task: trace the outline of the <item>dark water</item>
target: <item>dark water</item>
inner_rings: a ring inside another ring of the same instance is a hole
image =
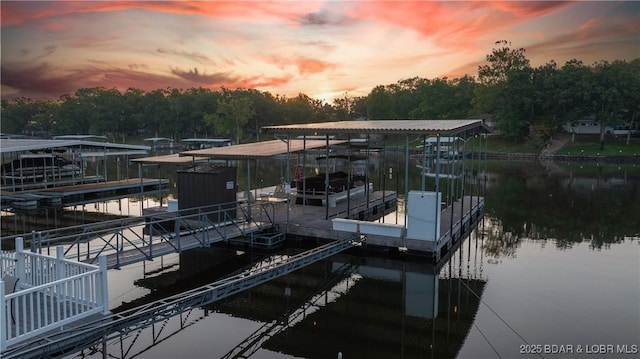
[[[109,356],[149,358],[219,358],[243,345],[249,349],[243,355],[254,358],[337,358],[340,352],[343,358],[627,358],[638,357],[640,341],[640,167],[606,166],[571,164],[508,163],[487,162],[486,215],[479,227],[465,240],[448,261],[436,267],[419,258],[402,259],[351,251],[315,264],[206,308],[199,308],[107,345]],[[203,249],[109,272],[111,310],[117,311],[210,282],[264,259],[261,253],[240,253],[225,249]],[[292,243],[278,255],[292,254],[303,243]],[[271,166],[271,176],[280,177],[278,166]],[[86,351],[75,356],[102,357]],[[421,183],[411,175],[412,187]]]

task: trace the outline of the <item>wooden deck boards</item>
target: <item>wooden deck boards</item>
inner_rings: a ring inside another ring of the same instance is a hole
[[[331,218],[345,218],[365,220],[373,220],[381,217],[385,214],[395,211],[397,198],[396,193],[391,191],[374,191],[369,194],[368,201],[366,196],[361,198],[351,199],[350,203],[344,202],[339,203],[333,208],[328,208],[328,215],[329,219],[327,221],[327,208],[323,206],[317,206],[297,204],[292,201],[289,210],[289,220],[288,233],[292,235],[310,237],[329,239],[342,239],[347,236],[345,233],[333,231]],[[286,203],[277,205],[275,223],[280,231],[287,229]],[[349,204],[350,210],[346,211]]]

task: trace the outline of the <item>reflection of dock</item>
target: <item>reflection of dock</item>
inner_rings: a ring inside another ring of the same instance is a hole
[[[34,210],[40,207],[58,207],[89,203],[96,201],[135,196],[145,193],[161,191],[167,189],[169,181],[166,179],[146,179],[132,179],[104,182],[79,184],[71,186],[64,186],[49,188],[12,192],[2,192],[2,210],[7,210],[11,211],[20,210]]]

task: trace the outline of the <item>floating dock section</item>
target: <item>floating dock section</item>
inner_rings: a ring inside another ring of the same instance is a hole
[[[1,201],[2,210],[17,211],[24,211],[35,210],[41,207],[59,207],[90,203],[97,201],[114,199],[127,197],[167,190],[169,182],[167,179],[143,179],[132,179],[115,181],[81,184],[70,186],[64,186],[49,188],[37,189],[14,192],[2,192]]]
[[[337,231],[355,233],[365,237],[363,243],[367,247],[374,248],[395,248],[409,254],[432,256],[436,262],[449,252],[452,247],[467,236],[483,216],[484,198],[468,196],[462,198],[444,209],[440,210],[440,194],[432,192],[411,191],[409,196],[408,203],[408,222],[406,227],[402,225],[337,218],[332,219],[333,229]]]

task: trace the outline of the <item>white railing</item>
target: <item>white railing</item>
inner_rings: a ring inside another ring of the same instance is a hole
[[[0,251],[0,266],[2,277],[16,281],[15,287],[6,292],[4,280],[0,280],[0,354],[10,346],[73,322],[97,314],[109,314],[106,257],[100,256],[99,266],[70,261],[64,258],[64,250],[62,246],[56,247],[56,257],[53,257],[24,251],[23,238],[16,238],[16,252]]]

